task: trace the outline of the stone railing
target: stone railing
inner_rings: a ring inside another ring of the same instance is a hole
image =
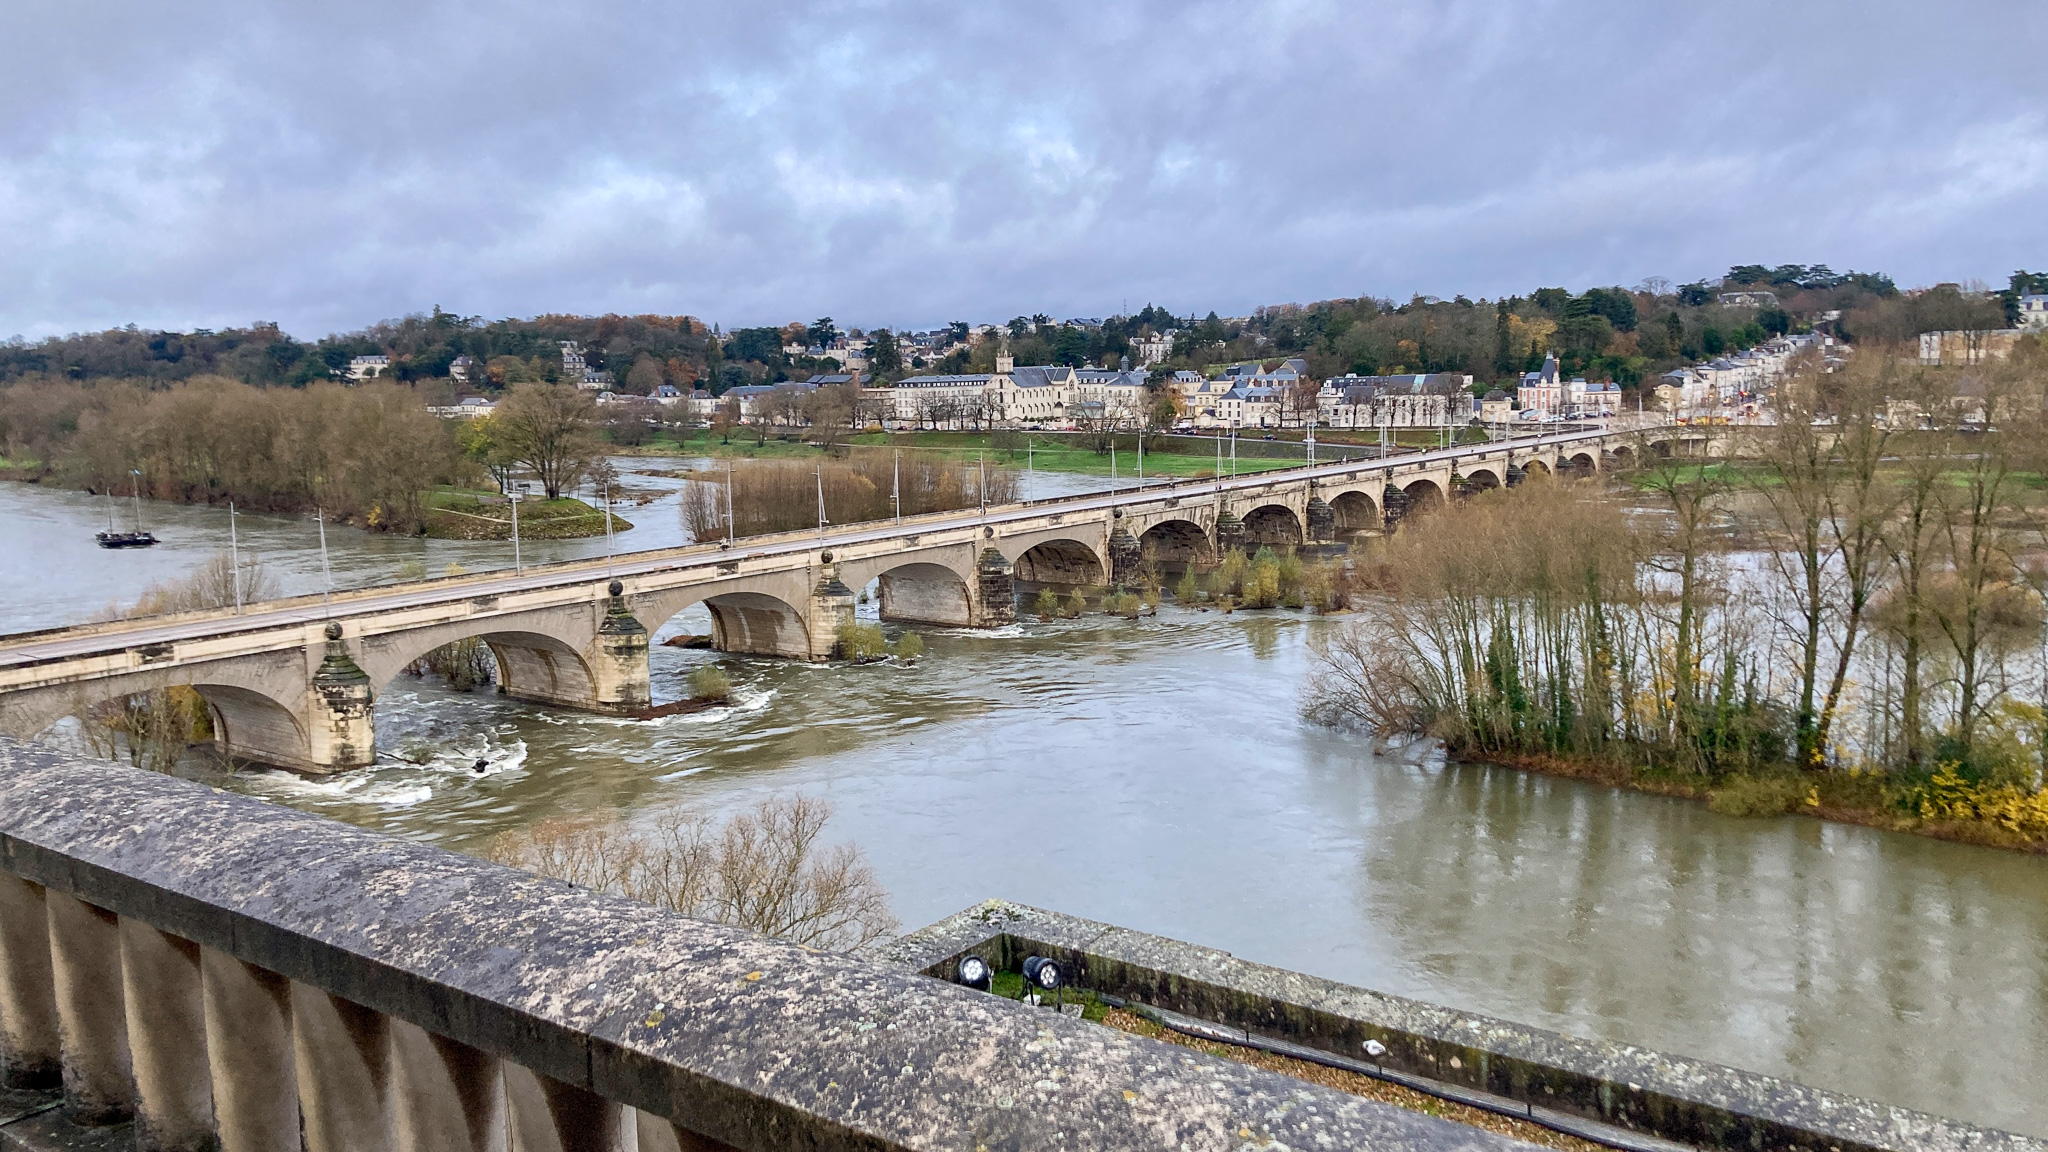
[[[1616,1130],[1591,1137],[1616,1148],[1637,1146],[1625,1134],[1642,1133],[1665,1147],[1833,1152],[2048,1152],[2048,1142],[1841,1094],[1698,1059],[1613,1042],[1584,1039],[1253,963],[1215,949],[1004,901],[987,901],[894,942],[883,950],[887,960],[929,974],[949,973],[958,959],[973,953],[998,968],[1015,968],[1028,953],[1058,959],[1076,985],[1182,1015],[1204,1035],[1255,1047],[1268,1040],[1312,1060],[1323,1054],[1461,1100],[1541,1119],[1543,1115],[1586,1118]]]
[[[1520,1146],[1482,1132],[943,983],[898,968],[782,943],[178,780],[0,739],[0,1071],[8,1089],[61,1089],[63,1106],[0,1128],[0,1145],[76,1147],[36,1125],[132,1126],[141,1149],[373,1152],[388,1149],[961,1149],[1503,1149]]]

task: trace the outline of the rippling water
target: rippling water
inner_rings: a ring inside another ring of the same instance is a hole
[[[1030,622],[994,632],[928,631],[929,657],[914,667],[803,665],[658,646],[653,657],[656,699],[679,699],[690,667],[715,659],[735,682],[733,707],[644,723],[552,711],[400,677],[378,700],[380,765],[330,781],[257,771],[223,781],[256,795],[458,849],[547,815],[600,809],[725,811],[787,789],[829,798],[837,811],[828,836],[864,847],[909,928],[995,895],[1225,948],[1254,960],[1567,1031],[1677,1051],[1939,1113],[2048,1136],[2048,860],[1794,818],[1736,821],[1692,803],[1375,749],[1369,741],[1304,725],[1295,713],[1313,634],[1345,623],[1293,613],[1167,613],[1155,619]],[[0,542],[48,508],[0,489]],[[11,613],[32,614],[39,588],[7,572]],[[367,569],[373,540],[337,533],[336,544]],[[709,631],[700,607],[670,623],[669,631]]]

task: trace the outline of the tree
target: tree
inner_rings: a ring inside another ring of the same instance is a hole
[[[892,381],[902,376],[904,365],[899,344],[894,334],[889,329],[879,329],[873,333],[869,357],[870,367],[877,381]]]
[[[792,384],[778,385],[768,393],[765,404],[768,420],[779,427],[795,430],[804,423],[812,392],[808,389]]]
[[[597,455],[595,403],[587,393],[567,385],[535,383],[516,386],[491,418],[501,425],[505,446],[512,459],[532,472],[541,484],[548,499],[559,499],[563,490],[574,486],[583,476]]]
[[[715,920],[810,947],[853,950],[893,935],[899,925],[888,909],[887,895],[857,847],[817,844],[832,812],[827,802],[800,795],[770,797],[715,828],[705,817],[675,812],[632,825],[609,816],[556,817],[494,839],[486,853],[491,859],[591,889],[619,894],[695,917]]]
[[[637,357],[627,375],[625,381],[627,390],[642,395],[652,395],[658,387],[666,382],[662,368],[651,355],[643,352]]]
[[[740,413],[738,400],[728,398],[718,403],[714,409],[709,422],[710,431],[719,437],[722,444],[729,444],[732,432],[740,423]]]
[[[858,386],[851,384],[822,386],[812,391],[806,399],[804,413],[812,428],[814,437],[820,446],[829,450],[836,447],[854,425],[858,406]]]
[[[840,334],[830,316],[819,318],[811,323],[806,330],[807,341],[811,346],[823,349],[828,348],[837,340]]]
[[[509,490],[517,464],[505,441],[495,415],[459,421],[455,434],[457,447],[468,460],[484,469],[503,492]]]

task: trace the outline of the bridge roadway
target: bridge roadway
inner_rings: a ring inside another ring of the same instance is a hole
[[[995,626],[1014,621],[1016,586],[1097,587],[1127,580],[1145,555],[1171,569],[1230,548],[1329,540],[1342,531],[1392,526],[1404,514],[1466,490],[1516,484],[1528,470],[1591,469],[1637,443],[1638,433],[1578,430],[1362,461],[1356,460],[869,523],[569,562],[268,602],[246,611],[214,610],[0,636],[0,731],[31,737],[108,699],[169,686],[192,686],[210,705],[216,740],[236,757],[321,773],[374,760],[373,698],[392,677],[436,647],[471,637],[487,643],[498,664],[500,691],[535,703],[626,714],[650,708],[647,648],[649,634],[692,603],[708,605],[717,649],[816,660],[830,656],[860,588],[878,580],[883,618],[953,626]]]

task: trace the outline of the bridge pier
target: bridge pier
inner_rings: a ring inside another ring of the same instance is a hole
[[[995,628],[1015,623],[1017,618],[1014,582],[1014,567],[1000,551],[991,545],[983,548],[976,564],[971,627]]]
[[[1304,524],[1308,542],[1321,543],[1333,540],[1336,535],[1336,513],[1332,506],[1317,495],[1311,495],[1305,507]]]
[[[304,762],[297,762],[295,751],[249,743],[243,736],[235,736],[234,748],[240,753],[262,761],[324,773],[368,765],[375,760],[374,693],[370,678],[349,654],[340,623],[331,622],[325,626],[326,654],[309,687],[307,711],[309,717],[307,753]]]
[[[854,621],[856,594],[840,580],[832,551],[820,552],[818,562],[819,578],[812,592],[807,622],[809,647],[807,659],[817,662],[828,659],[836,652],[840,628]]]
[[[622,581],[614,580],[609,583],[605,616],[598,629],[589,661],[595,706],[597,711],[627,713],[642,711],[651,706],[651,685],[648,630],[628,610],[624,602]]]

